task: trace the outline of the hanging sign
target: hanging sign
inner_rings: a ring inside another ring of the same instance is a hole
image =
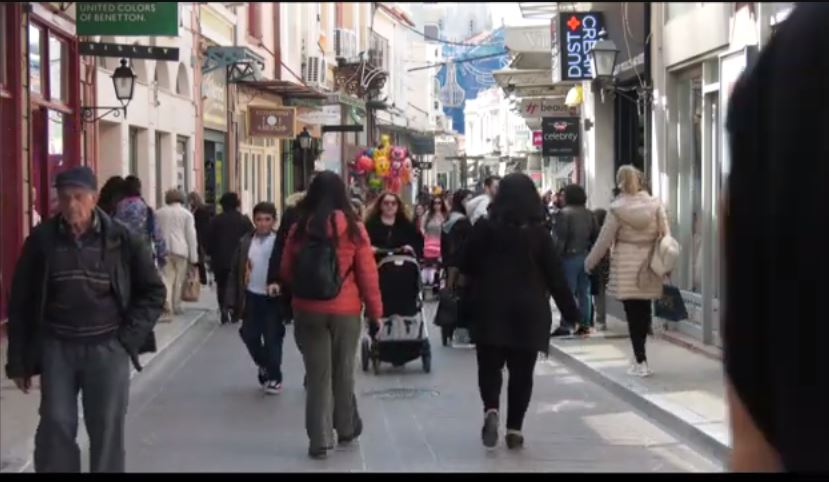
[[[554,62],[560,64],[560,81],[573,81],[592,80],[592,62],[590,53],[598,40],[598,33],[605,28],[604,16],[602,12],[576,12],[559,14],[557,29],[558,39],[559,62]]]
[[[565,97],[555,97],[551,98],[528,98],[522,99],[519,108],[519,112],[522,118],[528,119],[531,118],[537,118],[557,116],[580,116],[580,111],[579,107],[568,107],[565,103]]]
[[[581,144],[580,133],[580,118],[564,117],[547,117],[542,119],[542,155],[554,157],[574,157],[579,156]]]
[[[532,145],[535,147],[539,147],[543,145],[543,135],[542,131],[533,131],[532,134]]]
[[[76,2],[77,16],[76,31],[78,36],[95,36],[99,35],[118,36],[178,36],[178,2]]]
[[[170,47],[160,47],[91,42],[79,42],[79,55],[102,57],[129,58],[136,59],[144,59],[164,61],[179,61],[179,49]]]
[[[249,118],[248,122],[249,130],[248,135],[252,137],[294,138],[296,134],[296,111],[292,108],[267,108],[249,107],[248,112]]]

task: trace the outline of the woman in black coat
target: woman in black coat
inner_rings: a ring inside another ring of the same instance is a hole
[[[524,174],[516,173],[504,177],[490,208],[489,216],[475,224],[463,255],[461,271],[469,280],[472,311],[470,330],[477,352],[479,387],[484,406],[485,418],[482,435],[484,446],[495,447],[498,438],[499,403],[502,381],[501,373],[505,363],[509,372],[507,429],[506,442],[510,449],[523,447],[522,423],[531,398],[534,368],[539,352],[548,353],[552,317],[549,299],[552,294],[564,320],[573,321],[579,319],[579,311],[567,284],[561,260],[557,254],[551,234],[546,228],[542,202],[531,179]]]
[[[463,189],[454,193],[451,202],[451,211],[442,228],[441,245],[441,255],[442,263],[447,271],[447,279],[446,288],[457,297],[460,305],[464,302],[461,300],[463,283],[460,276],[460,265],[467,240],[472,227],[465,210],[465,204],[472,196],[471,191]],[[456,328],[467,328],[466,318],[458,312],[457,323],[450,326],[441,326],[443,345],[447,346],[452,338]]]

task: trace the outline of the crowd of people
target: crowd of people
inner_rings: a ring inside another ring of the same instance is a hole
[[[99,193],[95,174],[87,167],[74,168],[57,175],[58,214],[37,224],[26,239],[14,275],[9,306],[7,375],[26,394],[40,375],[41,402],[34,461],[36,472],[81,472],[80,450],[77,444],[78,397],[81,393],[93,473],[125,471],[125,421],[129,396],[130,363],[140,371],[139,354],[156,350],[153,328],[162,315],[176,314],[183,270],[200,269],[206,282],[206,259],[216,280],[222,323],[242,321],[240,334],[257,369],[256,377],[264,392],[278,394],[282,385],[281,352],[286,323],[295,322],[294,334],[306,370],[306,428],[311,458],[322,459],[335,444],[350,444],[364,429],[354,393],[355,358],[364,320],[373,337],[383,312],[376,261],[383,251],[402,250],[423,258],[437,249],[446,272],[446,289],[459,293],[458,326],[466,326],[476,349],[483,422],[482,444],[494,448],[499,437],[504,366],[508,374],[505,445],[512,450],[524,446],[523,421],[532,396],[534,367],[539,353],[547,353],[552,326],[551,296],[561,314],[561,326],[552,334],[589,333],[591,322],[602,325],[604,292],[623,301],[635,358],[630,374],[649,376],[645,344],[651,322],[651,301],[662,295],[662,279],[647,267],[655,241],[671,234],[662,202],[651,196],[641,171],[622,165],[616,176],[618,194],[606,212],[586,210],[584,191],[576,185],[541,197],[531,179],[522,173],[487,179],[478,197],[465,190],[421,201],[420,215],[414,220],[399,195],[383,193],[362,217],[363,203],[349,198],[343,179],[331,172],[317,173],[306,192],[291,197],[280,221],[274,204],[260,203],[253,208],[253,222],[240,212],[238,196],[229,192],[221,198],[222,213],[215,217],[197,196],[170,191],[156,214],[141,197],[141,182],[135,177],[109,179]],[[732,469],[750,471],[826,471],[827,385],[826,324],[822,301],[826,280],[814,274],[825,264],[826,218],[806,211],[792,213],[790,205],[819,206],[824,196],[818,185],[827,178],[827,64],[829,8],[817,3],[799,5],[764,49],[754,69],[737,84],[728,117],[734,167],[722,209],[726,244],[727,302],[724,322],[725,362],[733,444]],[[794,179],[790,159],[807,163],[814,175]],[[757,185],[768,187],[769,196],[757,196]]]

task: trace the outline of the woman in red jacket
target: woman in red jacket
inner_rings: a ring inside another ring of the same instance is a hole
[[[336,173],[326,171],[317,175],[311,184],[305,197],[297,207],[299,219],[290,232],[281,265],[281,279],[290,287],[303,273],[294,271],[297,255],[310,239],[329,239],[336,245],[339,278],[342,282],[339,292],[333,299],[322,300],[304,299],[295,292],[292,303],[295,321],[295,339],[301,349],[307,374],[306,429],[310,440],[309,455],[313,458],[325,458],[329,449],[333,448],[332,428],[337,430],[338,444],[345,445],[360,436],[362,424],[355,405],[354,386],[354,372],[357,349],[361,332],[361,316],[363,304],[374,328],[379,329],[378,321],[383,312],[378,276],[373,250],[364,226],[358,219],[347,196],[344,183]]]

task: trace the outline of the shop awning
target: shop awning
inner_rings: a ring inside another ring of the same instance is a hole
[[[319,92],[312,88],[305,85],[283,80],[264,80],[260,81],[244,81],[239,83],[244,85],[285,98],[326,100],[328,96]]]

